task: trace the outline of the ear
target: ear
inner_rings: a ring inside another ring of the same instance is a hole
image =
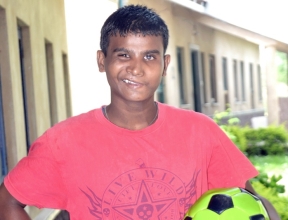
[[[170,62],[170,56],[171,55],[167,54],[165,55],[164,56],[164,67],[163,71],[162,76],[166,76],[167,72],[167,69]]]
[[[98,50],[97,53],[97,60],[99,72],[105,72],[105,56],[102,50]]]

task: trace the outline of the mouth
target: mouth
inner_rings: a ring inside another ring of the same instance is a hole
[[[134,82],[127,79],[122,80],[124,83],[132,85],[136,85],[134,86],[138,85],[138,86],[142,84],[135,82]]]

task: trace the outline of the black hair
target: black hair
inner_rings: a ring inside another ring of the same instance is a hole
[[[141,34],[144,36],[148,35],[157,36],[162,36],[163,40],[164,52],[165,54],[168,44],[169,36],[169,32],[167,26],[161,17],[153,10],[141,5],[129,5],[122,7],[117,10],[109,16],[102,27],[101,32],[100,43],[100,47],[106,57],[107,53],[107,50],[111,36],[118,36],[125,37],[129,34]]]

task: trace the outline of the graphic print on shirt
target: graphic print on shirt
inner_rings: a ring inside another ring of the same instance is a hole
[[[100,219],[104,220],[108,219],[127,220],[133,220],[137,219],[141,220],[158,219],[177,220],[181,218],[191,205],[191,201],[196,198],[196,181],[200,171],[195,171],[189,183],[185,184],[178,176],[166,170],[157,168],[146,167],[143,164],[140,168],[131,170],[114,179],[106,189],[102,197],[102,199],[92,191],[90,186],[85,190],[80,189],[90,201],[90,206],[88,206],[88,210],[95,219]]]

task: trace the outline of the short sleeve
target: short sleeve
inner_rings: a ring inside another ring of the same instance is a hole
[[[213,148],[208,167],[208,180],[209,188],[238,187],[245,187],[246,181],[258,175],[258,172],[249,160],[237,147],[227,136],[219,127],[217,124],[211,126],[214,142],[216,143]]]
[[[11,170],[4,180],[4,183],[8,191],[19,201],[24,204],[38,207],[39,208],[53,208],[64,209],[67,203],[65,198],[66,190],[63,183],[60,170],[61,166],[55,159],[51,148],[49,145],[49,140],[46,132],[34,142],[30,149],[28,156],[21,159],[14,169]]]

